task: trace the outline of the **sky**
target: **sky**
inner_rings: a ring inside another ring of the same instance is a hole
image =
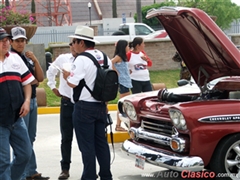
[[[231,0],[231,1],[239,6],[240,6],[240,0]]]

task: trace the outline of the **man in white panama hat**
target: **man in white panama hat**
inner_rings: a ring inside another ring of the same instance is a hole
[[[68,85],[73,88],[73,94],[72,98],[75,102],[73,116],[73,123],[78,144],[80,150],[82,154],[82,159],[84,166],[82,175],[81,180],[90,180],[96,179],[96,157],[100,167],[99,174],[100,178],[106,180],[112,180],[112,175],[110,169],[110,152],[107,140],[105,136],[105,124],[107,116],[107,106],[105,102],[101,102],[93,98],[89,91],[84,87],[81,91],[79,96],[80,97],[76,96],[79,83],[83,78],[88,86],[92,91],[94,87],[97,69],[92,60],[85,56],[79,55],[73,63],[72,70],[71,68],[70,72],[63,71],[64,77],[67,81]],[[103,65],[104,57],[102,52],[94,48],[96,43],[98,43],[94,38],[94,32],[92,28],[85,26],[77,26],[76,30],[74,35],[69,36],[72,40],[72,44],[74,49],[78,55],[83,52],[87,52],[94,56],[101,66]],[[108,57],[108,65],[112,67],[110,59]]]

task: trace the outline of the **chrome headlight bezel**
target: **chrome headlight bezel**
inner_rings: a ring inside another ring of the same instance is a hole
[[[173,124],[177,129],[182,130],[187,130],[187,124],[185,119],[181,111],[173,108],[170,108],[169,111],[170,118]]]
[[[118,109],[119,113],[123,114],[124,112],[125,114],[123,106],[123,101],[118,101],[118,105],[117,103],[118,107]]]
[[[123,104],[123,110],[126,114],[131,120],[135,120],[136,122],[137,118],[137,114],[134,106],[131,102],[127,101],[124,101]]]

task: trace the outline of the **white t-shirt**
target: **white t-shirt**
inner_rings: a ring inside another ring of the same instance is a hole
[[[95,82],[97,68],[93,62],[92,60],[85,56],[79,56],[74,60],[70,75],[67,80],[68,80],[68,82],[77,86],[79,84],[80,80],[85,79],[86,85],[92,90],[94,86]],[[82,90],[79,100],[81,100],[91,102],[98,102],[97,100],[93,98],[88,90],[87,90],[85,86]],[[94,49],[92,50],[86,50],[86,51],[94,56],[101,66],[103,65],[104,59],[102,52],[98,50]],[[108,57],[108,62],[109,68],[113,69],[112,68],[112,64],[110,59]],[[72,94],[71,98],[73,98],[73,92],[72,90]]]
[[[139,81],[148,81],[150,80],[149,71],[147,67],[147,61],[143,60],[141,57],[145,55],[141,52],[137,53],[133,53],[132,51],[130,59],[128,65],[129,63],[129,69],[131,70],[131,74],[130,75],[131,79]]]

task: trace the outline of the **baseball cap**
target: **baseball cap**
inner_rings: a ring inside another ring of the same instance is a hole
[[[10,36],[6,31],[6,30],[1,27],[0,28],[0,40],[4,39],[6,37],[10,37]]]
[[[15,27],[11,29],[12,40],[15,40],[21,38],[27,39],[26,34],[26,32],[24,28],[20,27]]]

